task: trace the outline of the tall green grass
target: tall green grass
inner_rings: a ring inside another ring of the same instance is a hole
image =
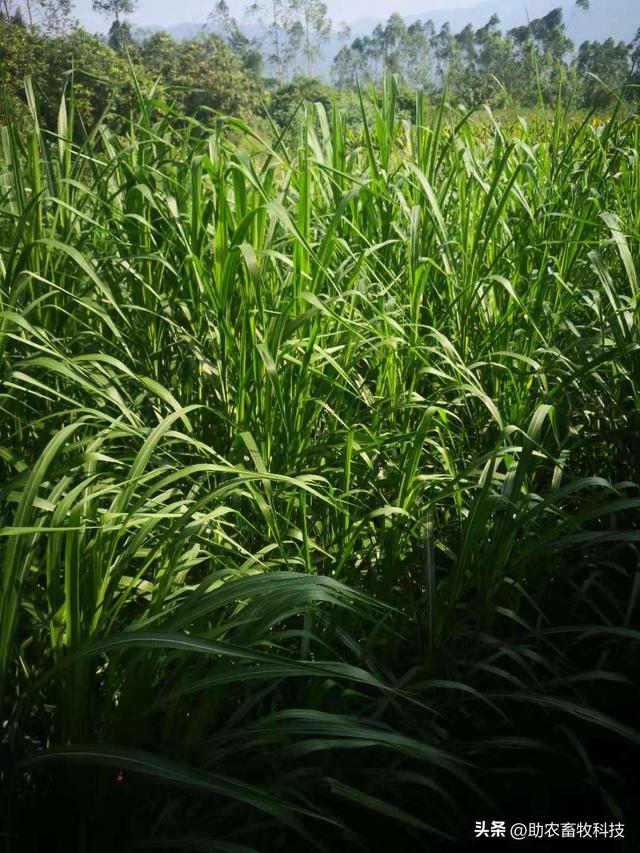
[[[553,121],[509,124],[418,101],[415,125],[396,120],[394,83],[389,81],[356,135],[319,105],[294,133],[262,139],[238,119],[219,118],[208,128],[155,103],[123,125],[109,117],[87,131],[69,93],[61,105],[56,133],[40,128],[33,89],[26,85],[33,130],[2,127],[0,170],[0,560],[0,683],[5,849],[95,850],[126,842],[146,849],[253,850],[446,849],[470,837],[474,820],[509,814],[562,820],[590,809],[593,820],[629,815],[635,801],[626,784],[637,764],[640,457],[638,283],[635,261],[640,244],[640,122],[635,118],[574,122],[559,110]]]

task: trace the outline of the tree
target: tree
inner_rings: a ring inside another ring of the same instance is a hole
[[[561,80],[566,73],[566,58],[573,48],[573,43],[566,35],[562,9],[555,8],[542,18],[533,20],[527,25],[510,30],[508,36],[513,40],[515,57],[522,63],[522,76],[519,92],[524,102],[534,101],[537,93],[541,94],[545,102],[553,102],[559,87]],[[530,80],[535,80],[538,86],[532,86]]]
[[[289,36],[297,52],[301,52],[306,65],[306,73],[308,77],[312,76],[314,63],[321,54],[321,45],[330,35],[332,24],[327,14],[327,5],[321,0],[290,0],[290,19],[288,25]]]
[[[381,23],[374,28],[371,36],[367,41],[362,43],[367,46],[367,64],[374,82],[378,83],[382,77],[387,64],[387,45],[385,33],[385,26]]]
[[[268,30],[271,41],[271,52],[268,57],[270,64],[274,66],[277,80],[281,84],[285,78],[286,70],[290,57],[287,51],[287,39],[286,32],[288,25],[287,9],[283,0],[255,0],[247,7],[247,14],[254,18]]]
[[[165,33],[155,33],[140,46],[140,57],[144,66],[153,77],[160,80],[163,87],[174,96],[179,109],[189,115],[206,118],[210,109],[229,114],[248,116],[260,110],[260,94],[257,80],[243,68],[238,56],[216,35],[206,34],[190,40],[178,42]]]
[[[41,70],[33,71],[34,80],[44,95],[39,101],[40,116],[44,127],[57,128],[59,105],[71,71],[73,71],[74,111],[81,121],[75,127],[79,131],[81,123],[88,128],[92,127],[104,112],[126,119],[140,107],[136,82],[144,94],[151,89],[152,81],[142,66],[136,66],[136,81],[133,80],[128,60],[114,51],[99,37],[78,28],[69,34],[41,40]]]
[[[273,119],[281,126],[288,124],[294,114],[299,108],[302,102],[312,104],[318,102],[322,103],[326,110],[330,110],[333,94],[331,88],[316,78],[299,78],[277,90],[273,95],[269,104],[269,112]]]
[[[137,4],[137,0],[92,0],[92,6],[95,11],[112,19],[112,22],[109,33],[109,46],[118,52],[124,52],[125,48],[132,42],[130,24],[123,18],[134,11]]]
[[[601,108],[608,106],[617,95],[621,93],[628,82],[630,69],[629,62],[630,47],[623,42],[616,43],[610,38],[603,43],[586,41],[580,45],[575,65],[581,84],[583,106]]]
[[[114,20],[111,25],[109,32],[108,41],[109,47],[118,52],[124,52],[125,46],[130,46],[133,41],[131,27],[128,21],[124,20]]]
[[[416,89],[420,88],[425,89],[430,86],[431,82],[432,61],[431,56],[431,46],[435,33],[435,27],[433,21],[429,20],[424,23],[418,20],[408,26],[402,53],[403,57],[403,78],[410,86]]]
[[[629,57],[631,68],[629,79],[629,94],[632,99],[636,101],[640,100],[640,27],[636,32],[634,39],[629,45]]]
[[[389,17],[383,32],[385,61],[384,74],[395,74],[401,76],[403,67],[403,55],[407,34],[407,28],[405,22],[399,14],[396,12]]]
[[[137,4],[137,0],[92,0],[92,8],[98,13],[109,17],[119,23],[123,17],[130,14],[134,11]]]
[[[30,27],[39,29],[51,36],[72,29],[76,23],[72,16],[72,0],[0,0],[0,20],[17,23],[22,23]]]
[[[520,69],[513,55],[513,41],[503,36],[499,28],[499,18],[494,14],[486,25],[476,30],[473,37],[474,47],[474,73],[469,81],[468,92],[472,103],[502,101],[504,90],[516,93]]]
[[[332,69],[332,74],[337,87],[341,89],[354,89],[358,81],[364,81],[375,78],[372,59],[376,59],[376,53],[372,37],[364,36],[353,40],[350,46],[343,46],[334,59]]]
[[[351,37],[351,28],[348,23],[343,21],[338,24],[336,31],[336,35],[338,42],[342,45],[347,45]]]
[[[359,68],[358,61],[358,56],[352,48],[344,44],[335,56],[332,63],[332,77],[336,87],[339,90],[351,89],[355,87],[357,81]]]
[[[6,18],[4,12],[0,17],[0,62],[2,86],[2,97],[0,97],[0,124],[8,124],[10,116],[21,124],[28,121],[28,114],[24,102],[24,79],[29,73],[37,77],[46,72],[46,67],[43,61],[43,39],[39,31],[32,27],[27,27],[14,17]]]
[[[244,68],[260,77],[262,59],[259,42],[255,39],[250,40],[242,32],[236,20],[231,14],[229,7],[225,0],[218,0],[208,17],[208,21],[213,25],[215,33],[225,41],[241,60]]]

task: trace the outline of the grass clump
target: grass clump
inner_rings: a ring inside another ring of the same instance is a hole
[[[42,133],[31,91],[32,132],[3,127],[0,169],[0,426],[1,504],[0,683],[4,828],[7,849],[98,850],[125,843],[136,849],[235,850],[451,848],[470,838],[475,818],[624,819],[636,802],[627,785],[637,759],[639,464],[637,273],[640,173],[637,117],[573,123],[559,111],[551,122],[505,124],[419,103],[415,126],[396,119],[396,88],[389,82],[380,100],[363,108],[363,133],[351,134],[338,111],[310,110],[292,139],[263,140],[239,120],[220,118],[214,129],[143,107],[124,133],[113,133],[108,117],[82,134],[71,93],[61,104],[57,134]]]

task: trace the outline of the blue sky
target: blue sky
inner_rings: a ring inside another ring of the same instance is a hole
[[[408,14],[418,12],[421,16],[434,10],[469,7],[478,4],[481,0],[347,0],[326,0],[330,17],[337,23],[344,20],[349,21],[369,17],[383,18],[395,11]],[[130,20],[140,26],[151,25],[168,26],[185,22],[197,22],[204,21],[216,0],[144,0],[139,0],[138,11]],[[91,11],[91,0],[75,0],[75,13],[83,25],[92,31],[102,30],[106,28],[105,20]],[[226,0],[237,19],[242,19],[244,10],[249,3],[244,0]]]

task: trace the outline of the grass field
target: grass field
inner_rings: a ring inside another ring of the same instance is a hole
[[[209,129],[154,106],[125,123],[84,128],[69,96],[61,107],[57,135],[40,130],[31,89],[32,133],[3,127],[0,172],[0,682],[4,843],[7,850],[214,850],[453,850],[472,838],[475,819],[629,821],[637,812],[639,619],[640,348],[637,259],[640,245],[640,122],[636,117],[574,122],[559,109],[554,119],[508,124],[419,103],[415,127],[395,120],[395,89],[390,83],[361,132],[347,131],[338,112],[310,111],[299,134],[262,140],[238,120],[215,118]]]

